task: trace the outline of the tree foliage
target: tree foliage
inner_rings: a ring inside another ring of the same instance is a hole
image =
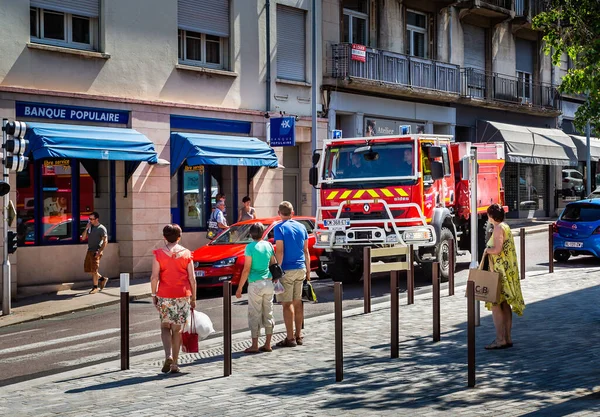
[[[561,93],[576,95],[581,94],[588,95],[588,99],[577,111],[575,117],[575,125],[579,131],[584,132],[587,120],[598,129],[600,125],[600,0],[543,0],[548,6],[545,11],[533,18],[533,27],[544,34],[545,52],[552,55],[553,65],[560,65],[562,53],[568,54],[574,65],[563,78],[560,88]]]

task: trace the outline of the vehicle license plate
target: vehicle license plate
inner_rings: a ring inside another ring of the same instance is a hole
[[[343,219],[325,219],[324,222],[325,227],[332,228],[340,228],[349,227],[350,225],[350,219],[346,218],[341,218]]]
[[[565,242],[565,247],[580,248],[583,246],[583,242]]]
[[[204,277],[205,275],[205,271],[201,270],[197,270],[196,272],[195,270],[195,276],[198,277]]]

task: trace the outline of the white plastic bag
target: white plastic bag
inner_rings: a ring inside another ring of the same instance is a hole
[[[191,333],[197,333],[199,340],[205,339],[210,335],[215,332],[212,322],[206,314],[201,312],[197,310],[192,309],[190,315],[183,328],[183,332],[189,332],[191,323],[191,314],[195,315],[194,316],[194,322],[195,332],[191,329]]]
[[[279,295],[277,294],[281,294],[285,291],[284,287],[280,281],[278,280],[274,285],[274,294]]]

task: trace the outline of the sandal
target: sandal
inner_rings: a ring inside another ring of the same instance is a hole
[[[170,370],[172,363],[173,365],[173,359],[171,358],[169,358],[165,360],[163,366],[161,370],[162,373],[168,373]]]
[[[285,339],[277,343],[276,344],[277,347],[296,347],[297,344],[295,340],[293,339],[289,339],[285,338]]]
[[[170,373],[180,373],[180,369],[178,365],[176,364],[171,364],[170,367]]]
[[[244,353],[249,354],[255,354],[259,353],[260,349],[254,350],[250,348],[248,348],[244,350]]]
[[[259,349],[260,352],[272,352],[272,348],[268,348],[264,346],[261,346]]]
[[[303,345],[303,337],[296,337],[296,344],[299,345]]]
[[[502,344],[504,345],[499,344],[495,339],[492,343],[486,346],[485,347],[486,350],[491,350],[504,349],[510,346],[507,345],[509,344]]]

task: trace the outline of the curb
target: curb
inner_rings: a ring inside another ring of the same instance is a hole
[[[548,231],[548,225],[543,225],[545,226],[525,227],[525,235],[529,235],[543,233]],[[512,230],[512,235],[515,236],[519,236],[521,228],[514,228],[516,229]]]

